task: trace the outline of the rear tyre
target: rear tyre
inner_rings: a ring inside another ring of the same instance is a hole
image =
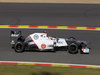
[[[24,52],[24,50],[23,43],[19,41],[19,42],[16,43],[14,48],[15,50],[15,52],[20,53]]]
[[[77,54],[78,52],[78,48],[77,44],[73,43],[69,45],[68,48],[68,52],[71,54]]]

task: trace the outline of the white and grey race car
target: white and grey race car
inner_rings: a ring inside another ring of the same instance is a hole
[[[26,50],[32,50],[36,51],[34,50],[41,51],[51,51],[56,52],[58,48],[59,50],[59,48],[61,49],[63,48],[64,49],[70,53],[73,54],[75,54],[79,52],[83,54],[88,54],[90,50],[90,48],[88,48],[87,43],[88,42],[84,41],[77,40],[73,37],[65,38],[59,38],[49,37],[46,32],[39,33],[35,33],[31,34],[25,38],[25,37],[22,36],[21,31],[11,31],[10,38],[10,40],[11,48],[15,50],[15,52],[16,52],[20,53],[25,51]]]

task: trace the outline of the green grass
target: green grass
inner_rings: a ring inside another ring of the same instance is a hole
[[[29,66],[15,65],[0,65],[0,75],[100,75],[100,69],[93,69],[79,68],[68,68],[70,67],[65,68],[55,67],[41,66]]]

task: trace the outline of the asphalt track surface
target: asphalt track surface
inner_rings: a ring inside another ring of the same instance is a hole
[[[0,24],[11,24],[16,25],[20,24],[39,25],[61,25],[78,26],[88,26],[99,27],[100,25],[100,5],[98,4],[43,4],[45,3],[40,4],[36,3],[36,4],[29,3],[31,4],[25,4],[27,3],[21,4],[23,3],[18,4],[2,3],[0,3]]]
[[[0,4],[0,24],[11,24],[16,25],[20,24],[31,25],[60,25],[79,26],[87,26],[100,27],[100,12],[100,5],[92,5],[94,4],[89,5],[71,4]],[[50,35],[56,37],[66,37],[73,36],[81,40],[85,40],[89,42],[89,45],[91,48],[90,54],[85,55],[81,54],[69,54],[68,52],[64,51],[57,51],[56,53],[48,52],[30,52],[18,53],[14,52],[14,50],[10,48],[10,41],[9,34],[11,29],[0,29],[0,61],[26,61],[41,62],[45,62],[60,63],[85,64],[100,65],[100,58],[99,60],[100,54],[100,32],[98,31],[89,31],[71,30],[47,30],[49,34]],[[38,30],[40,29],[20,29],[25,37],[29,35],[28,34],[35,32],[42,32],[43,30],[44,29]]]
[[[0,29],[0,60],[5,61],[25,61],[40,62],[46,62],[59,63],[63,63],[78,64],[87,64],[96,65],[100,65],[100,58],[99,60],[100,54],[100,34],[99,36],[100,32],[98,31],[83,31],[85,30],[80,31],[76,30],[78,31],[74,30],[47,30],[47,31],[50,36],[57,37],[69,37],[73,35],[75,37],[80,40],[85,40],[89,42],[89,47],[91,47],[91,49],[90,54],[79,54],[81,53],[75,54],[70,54],[66,51],[60,51],[62,50],[55,52],[57,53],[49,52],[41,52],[27,51],[23,53],[17,53],[12,49],[10,47],[10,37],[9,39],[10,30],[15,30],[13,29]],[[41,29],[42,30],[36,29],[18,29],[22,31],[23,36],[25,36],[25,37],[34,32],[42,32],[45,30]]]

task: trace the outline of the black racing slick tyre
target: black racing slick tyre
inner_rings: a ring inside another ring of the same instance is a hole
[[[19,41],[19,42],[16,43],[14,48],[15,50],[15,52],[20,53],[24,52],[23,43]]]
[[[71,54],[77,54],[78,52],[78,48],[77,44],[73,43],[69,45],[68,48],[68,52]]]

